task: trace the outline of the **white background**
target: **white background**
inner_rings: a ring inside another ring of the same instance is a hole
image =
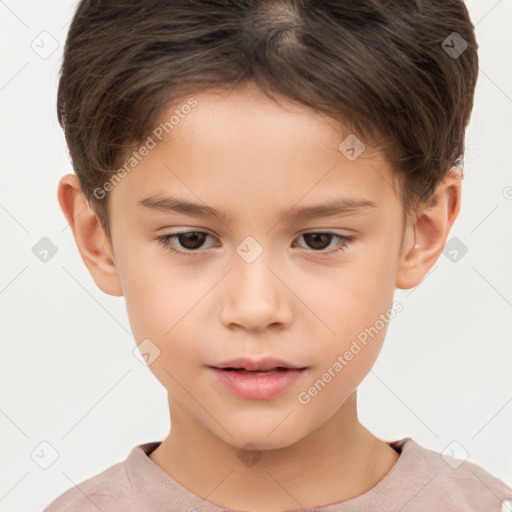
[[[67,27],[77,3],[64,1],[0,1],[2,65],[0,79],[1,120],[1,162],[0,213],[2,229],[0,295],[2,321],[0,429],[0,511],[39,511],[65,490],[125,459],[135,445],[165,438],[169,423],[165,389],[133,355],[134,344],[123,299],[109,296],[99,291],[82,261],[57,200],[58,178],[72,171],[64,139],[56,117],[56,93],[58,73]],[[375,366],[359,389],[360,419],[376,435],[387,441],[409,436],[426,447],[441,452],[454,440],[462,447],[455,450],[455,456],[466,456],[512,487],[512,202],[503,191],[512,186],[512,67],[510,63],[512,1],[467,1],[480,47],[480,69],[474,110],[467,134],[462,210],[449,237],[457,236],[469,250],[456,264],[443,254],[424,281],[416,289],[395,292],[404,309],[390,325],[384,347]],[[57,450],[59,458],[47,469],[42,469],[30,456],[44,440]],[[33,255],[32,248],[43,237],[48,237],[59,251],[45,264]],[[45,36],[45,49],[58,44],[56,52],[42,59],[31,46],[38,43]]]

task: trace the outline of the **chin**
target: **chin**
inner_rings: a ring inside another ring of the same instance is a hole
[[[239,450],[261,450],[277,450],[286,448],[300,441],[307,433],[303,435],[291,424],[285,426],[278,426],[280,421],[275,422],[271,428],[268,427],[268,422],[263,422],[259,428],[253,421],[251,428],[241,425],[235,430],[233,424],[229,431],[233,437],[229,436],[226,432],[222,432],[222,437],[223,441]]]

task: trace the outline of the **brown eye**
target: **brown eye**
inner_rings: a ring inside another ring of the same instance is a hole
[[[196,232],[188,232],[186,233],[181,233],[176,235],[177,239],[183,248],[187,249],[192,250],[200,248],[204,242],[206,233]]]
[[[324,250],[328,247],[330,242],[334,236],[333,234],[325,233],[307,233],[309,234],[302,235],[307,243],[312,249],[320,250]]]
[[[185,232],[165,235],[158,238],[159,244],[163,246],[166,250],[186,256],[192,256],[196,253],[203,252],[199,250],[203,245],[207,237],[212,236],[207,233],[195,231],[191,231],[189,232]]]
[[[322,255],[327,255],[345,250],[349,244],[353,239],[353,237],[329,232],[310,232],[302,235],[298,238],[303,238],[307,246],[315,252],[317,252]],[[330,250],[326,250],[331,244],[332,240],[336,240],[339,242],[333,246],[336,248]]]

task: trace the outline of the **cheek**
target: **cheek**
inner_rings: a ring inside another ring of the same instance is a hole
[[[333,414],[345,400],[362,382],[374,364],[380,352],[385,335],[386,327],[373,331],[368,328],[368,332],[363,329],[355,337],[339,335],[335,342],[326,345],[324,349],[316,357],[315,366],[312,370],[310,377],[300,389],[296,398],[299,404],[311,406],[318,410],[318,417],[322,417],[326,414]]]
[[[204,293],[199,286],[190,286],[195,282],[172,267],[153,264],[146,259],[143,265],[144,258],[133,259],[125,262],[122,283],[131,329],[137,345],[148,338],[157,348],[160,354],[150,365],[150,369],[160,382],[167,387],[172,379],[169,374],[178,376],[181,369],[200,358],[198,344],[191,342],[200,336],[201,320],[198,316],[201,312],[200,303]]]
[[[192,305],[195,298],[194,286],[187,286],[183,274],[178,271],[176,267],[170,264],[165,265],[153,248],[152,250],[136,254],[127,254],[120,263],[119,273],[127,310],[135,339],[150,337],[149,333],[158,338],[162,338],[180,319]]]
[[[347,265],[331,272],[323,281],[318,280],[313,292],[308,291],[308,305],[316,312],[323,322],[318,325],[323,334],[315,336],[319,341],[314,350],[316,364],[314,379],[320,379],[319,386],[326,382],[330,382],[325,386],[332,391],[326,391],[325,398],[329,395],[334,400],[338,400],[345,390],[354,389],[362,380],[371,368],[380,352],[390,320],[395,315],[392,309],[394,290],[394,274],[396,262],[389,255],[390,249],[387,256],[384,251],[381,258],[373,251],[350,261]]]
[[[385,313],[392,303],[394,292],[394,282],[396,270],[396,265],[390,258],[380,257],[374,253],[351,259],[337,269],[331,269],[322,277],[318,276],[314,285],[304,291],[308,306],[315,312],[325,325],[321,326],[322,334],[327,340],[330,336],[345,340],[358,334],[360,330],[372,324],[378,319],[380,314]]]

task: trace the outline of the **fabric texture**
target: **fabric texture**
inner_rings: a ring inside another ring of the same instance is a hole
[[[512,512],[512,489],[476,464],[456,459],[444,459],[441,454],[422,446],[408,436],[400,440],[388,442],[400,455],[398,461],[383,479],[365,493],[350,499],[311,508],[296,508],[289,511],[332,512],[423,512],[427,511],[446,512]],[[142,444],[133,448],[125,461],[119,463],[69,489],[49,504],[43,512],[228,512],[236,510],[216,505],[192,493],[164,472],[147,456],[160,445],[159,441]]]

